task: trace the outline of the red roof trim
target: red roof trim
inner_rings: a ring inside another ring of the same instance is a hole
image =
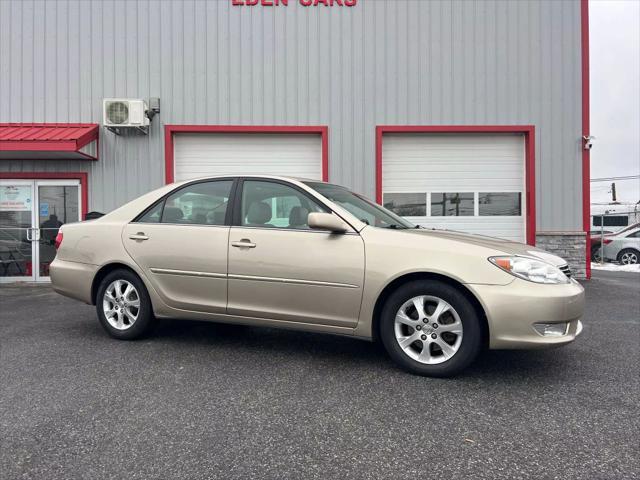
[[[41,152],[76,152],[87,159],[96,160],[98,156],[94,157],[78,151],[92,141],[97,141],[99,136],[99,124],[92,124],[30,123],[0,123],[0,151]]]

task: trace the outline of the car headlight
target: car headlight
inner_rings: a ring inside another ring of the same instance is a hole
[[[546,262],[529,257],[517,256],[500,256],[496,257],[490,257],[489,261],[503,270],[517,277],[537,283],[548,284],[565,284],[570,282],[567,276],[558,268]]]

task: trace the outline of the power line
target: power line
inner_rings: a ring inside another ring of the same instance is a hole
[[[596,178],[589,180],[592,182],[615,181],[618,180],[623,180],[640,179],[640,175],[631,175],[629,176],[607,177],[600,178]]]

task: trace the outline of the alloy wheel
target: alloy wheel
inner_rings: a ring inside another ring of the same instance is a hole
[[[140,296],[134,285],[126,280],[119,279],[112,282],[106,289],[103,298],[103,312],[108,323],[114,328],[120,330],[126,330],[133,326],[137,319],[140,312]]]
[[[626,265],[630,265],[637,264],[638,262],[638,256],[636,253],[632,252],[626,252],[621,255],[620,259],[620,263]]]
[[[459,316],[453,306],[439,297],[425,295],[411,298],[402,305],[396,314],[394,326],[396,340],[406,355],[420,363],[433,365],[445,362],[454,356],[461,346],[463,335],[463,326]]]

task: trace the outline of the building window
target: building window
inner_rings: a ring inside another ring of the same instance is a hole
[[[431,216],[474,216],[474,193],[470,192],[460,193],[431,193]]]
[[[491,192],[489,193],[479,193],[479,216],[521,216],[521,192]]]
[[[602,215],[593,215],[593,226],[618,227],[624,227],[628,226],[629,222],[629,215],[608,215],[610,216]]]
[[[385,193],[383,202],[384,207],[392,211],[398,215],[408,217],[417,217],[426,216],[427,208],[426,198],[427,199],[426,193]]]

